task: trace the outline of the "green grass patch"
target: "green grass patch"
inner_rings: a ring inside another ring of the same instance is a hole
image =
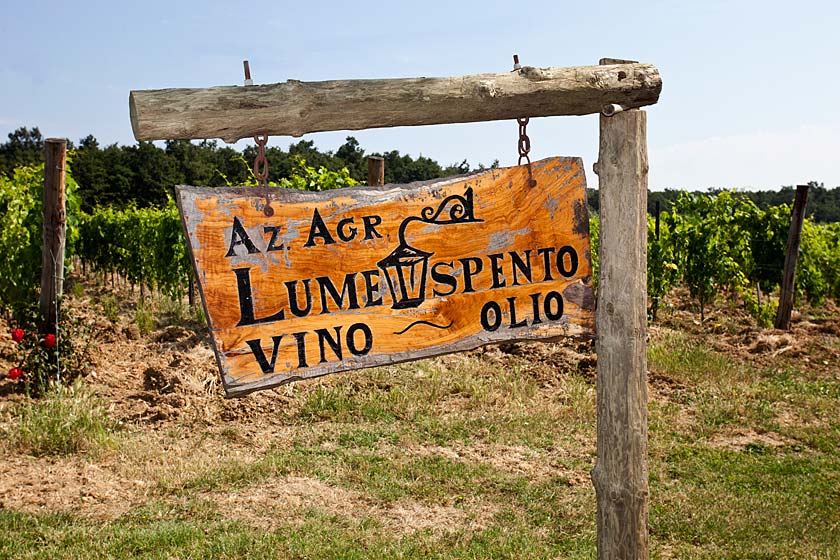
[[[804,455],[788,449],[756,445],[748,446],[740,452],[697,446],[682,446],[673,450],[662,463],[653,465],[659,471],[656,484],[652,486],[651,529],[656,539],[678,548],[676,557],[709,558],[786,558],[837,557],[837,528],[840,522],[840,457]],[[825,555],[825,551],[834,551],[835,556]]]
[[[140,302],[137,306],[134,312],[134,320],[138,329],[142,335],[146,335],[153,331],[157,326],[157,322],[154,310],[150,304]]]
[[[220,518],[208,523],[167,519],[148,520],[127,516],[112,522],[100,523],[67,515],[22,514],[0,509],[0,557],[18,557],[23,554],[32,559],[145,558],[153,559],[192,558],[245,559],[256,558],[329,559],[466,559],[483,558],[536,559],[559,557],[573,559],[594,558],[593,534],[576,535],[558,534],[557,539],[545,540],[526,521],[511,515],[494,520],[489,526],[473,531],[451,527],[421,530],[405,533],[390,531],[367,518],[351,519],[311,509],[296,525],[278,519],[276,527],[267,530]]]
[[[748,380],[751,373],[751,368],[734,360],[730,357],[716,352],[701,341],[680,332],[671,332],[664,338],[649,344],[647,354],[649,369],[653,372],[665,375],[672,379],[698,387],[709,386],[726,386],[734,382]]]
[[[96,453],[114,446],[117,424],[108,417],[104,401],[78,382],[71,386],[52,385],[43,396],[26,400],[10,408],[10,419],[2,429],[6,444],[15,451],[36,456],[54,455],[59,456],[80,453]]]

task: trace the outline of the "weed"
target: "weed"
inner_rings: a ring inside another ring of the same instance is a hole
[[[158,326],[152,306],[144,303],[139,303],[135,310],[135,323],[142,335],[150,333]]]
[[[71,386],[52,384],[41,398],[27,400],[12,408],[10,420],[3,429],[6,443],[17,451],[36,456],[55,455],[69,455],[79,453],[96,453],[112,446],[114,442],[113,434],[118,425],[108,417],[103,401],[88,390],[79,381]]]
[[[72,295],[76,298],[81,298],[84,294],[84,287],[82,283],[78,281],[69,282],[69,290]],[[66,283],[65,287],[68,287]]]
[[[101,298],[101,303],[104,317],[113,323],[117,323],[121,312],[120,307],[115,296],[111,295]]]
[[[190,307],[189,312],[189,320],[195,324],[206,326],[207,322],[205,312],[203,306],[199,303],[198,303]]]

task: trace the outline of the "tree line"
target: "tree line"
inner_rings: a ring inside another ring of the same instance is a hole
[[[167,141],[160,147],[148,141],[129,146],[113,144],[103,147],[92,134],[76,143],[68,141],[72,174],[77,183],[82,210],[89,212],[100,206],[123,208],[130,207],[165,206],[174,186],[180,184],[215,187],[246,184],[251,178],[251,167],[257,155],[256,146],[248,146],[241,152],[229,146],[221,146],[215,141]],[[269,167],[269,182],[278,183],[293,176],[304,160],[307,167],[334,172],[347,168],[351,178],[362,183],[367,183],[367,156],[377,156],[385,158],[385,183],[405,183],[466,173],[472,170],[466,160],[445,166],[428,157],[415,157],[393,150],[383,153],[367,153],[353,136],[348,136],[344,144],[334,151],[319,151],[311,140],[301,140],[290,144],[287,150],[271,146],[265,148]],[[18,166],[43,164],[44,140],[39,129],[22,127],[9,134],[7,142],[0,144],[0,173],[10,178]]]
[[[210,186],[240,185],[249,181],[251,166],[257,154],[256,146],[248,146],[241,152],[229,146],[221,146],[215,141],[168,141],[161,147],[147,141],[130,146],[109,145],[102,147],[92,134],[75,143],[69,142],[72,173],[78,184],[82,209],[89,212],[98,206],[127,207],[164,206],[172,192],[172,186],[179,184]],[[269,181],[276,182],[290,178],[301,160],[305,160],[307,166],[334,172],[346,168],[353,179],[361,183],[367,183],[367,156],[379,156],[385,158],[385,182],[390,183],[405,183],[466,173],[473,170],[466,160],[456,164],[443,165],[423,155],[416,158],[395,150],[382,153],[367,153],[353,136],[348,136],[344,144],[334,151],[319,151],[310,140],[301,140],[290,144],[287,150],[271,146],[265,148],[269,166]],[[38,127],[22,127],[8,134],[8,140],[0,146],[0,172],[10,178],[17,166],[43,163],[44,141]],[[840,187],[827,188],[822,184],[811,182],[806,214],[818,223],[840,222]],[[792,202],[795,190],[793,186],[783,186],[778,190],[751,191],[743,193],[762,210]],[[654,214],[658,201],[660,211],[669,212],[682,191],[673,189],[648,193],[648,212]],[[597,212],[598,206],[597,189],[589,189],[589,203]],[[710,189],[707,194],[716,195],[724,189]],[[496,160],[489,167],[499,166]]]

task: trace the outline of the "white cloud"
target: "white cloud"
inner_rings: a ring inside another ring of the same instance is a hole
[[[675,188],[704,189],[711,187],[750,189],[776,189],[783,185],[797,185],[813,180],[825,183],[826,187],[840,186],[840,122],[814,126],[803,126],[792,130],[754,133],[715,137],[650,150],[650,185],[652,189]]]

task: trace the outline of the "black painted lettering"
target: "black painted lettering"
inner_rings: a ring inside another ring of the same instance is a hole
[[[234,217],[231,238],[231,242],[226,257],[232,257],[236,255],[235,248],[239,245],[244,245],[249,255],[260,252],[253,243],[238,217]]]
[[[298,368],[309,367],[306,359],[306,344],[305,340],[306,332],[296,332],[298,333],[293,333],[296,343],[298,358]]]
[[[281,230],[281,226],[264,226],[264,233],[268,234],[268,232],[272,234],[266,250],[266,252],[270,252],[284,249],[283,241],[280,241],[278,246],[278,237]]]
[[[577,253],[573,247],[567,245],[562,247],[557,251],[556,262],[557,270],[563,277],[568,278],[573,277],[577,271],[579,262]],[[566,258],[567,254],[569,258],[569,263],[567,267],[566,263]]]
[[[346,333],[346,345],[350,352],[355,356],[363,356],[368,354],[372,348],[373,342],[373,337],[371,329],[365,323],[355,323],[349,327]],[[364,345],[360,350],[355,341],[355,336],[358,331],[362,332],[364,339]]]
[[[335,241],[330,234],[325,223],[324,222],[317,209],[315,209],[313,216],[307,241],[304,245],[305,248],[311,247],[316,245],[315,240],[317,238],[322,238],[324,245],[334,244]]]
[[[354,239],[358,233],[358,229],[355,227],[349,227],[345,232],[345,227],[349,225],[354,223],[354,217],[348,217],[350,218],[345,218],[339,221],[337,227],[337,234],[340,240],[344,242],[348,242]]]
[[[438,267],[445,266],[449,267],[451,270],[453,267],[453,262],[441,262],[434,264],[431,268],[431,274],[432,280],[438,284],[443,284],[449,287],[449,291],[438,291],[436,288],[432,290],[435,297],[444,297],[453,294],[457,289],[457,279],[452,275],[448,273],[438,271]]]
[[[523,320],[517,322],[516,315],[516,297],[508,297],[507,300],[509,305],[510,317],[510,328],[517,328],[522,327],[527,325],[527,321],[523,319]]]
[[[542,322],[540,316],[539,301],[541,294],[539,293],[529,294],[532,301],[532,316],[533,314],[532,324],[541,324]]]
[[[298,302],[297,285],[299,280],[287,281],[284,283],[288,294],[289,308],[292,314],[297,317],[304,317],[308,315],[312,308],[312,299],[310,287],[310,279],[306,279],[302,280],[306,301],[305,307],[300,307]]]
[[[492,283],[491,288],[494,289],[506,286],[506,279],[505,281],[503,270],[499,262],[504,260],[504,255],[500,253],[498,254],[491,254],[487,255],[490,260],[491,267]]]
[[[374,238],[382,238],[383,236],[376,231],[374,228],[382,223],[382,217],[375,215],[370,216],[364,216],[362,217],[364,228],[365,235],[363,240],[369,240]]]
[[[544,271],[544,275],[543,282],[553,280],[553,276],[551,274],[551,261],[550,256],[555,250],[552,246],[547,248],[543,248],[537,249],[537,253],[543,257]]]
[[[546,296],[544,302],[544,310],[546,317],[550,320],[557,320],[562,317],[564,310],[563,298],[562,298],[561,294],[555,291],[550,291]],[[555,309],[551,309],[553,305]]]
[[[367,270],[362,272],[365,282],[365,286],[366,302],[365,307],[370,307],[382,305],[383,301],[382,297],[379,294],[380,277],[379,270]]]
[[[464,293],[474,292],[475,290],[472,283],[472,278],[483,270],[483,264],[481,259],[474,257],[467,257],[465,258],[459,259],[463,267],[464,285]],[[471,264],[475,265],[475,268],[469,265]]]
[[[266,359],[265,353],[261,345],[261,340],[259,339],[250,340],[246,341],[263,373],[264,374],[274,373],[278,352],[280,341],[283,339],[283,335],[272,336],[273,346],[272,353],[270,361]]]
[[[334,339],[327,329],[316,329],[315,332],[318,336],[318,340],[320,353],[320,363],[328,362],[325,355],[325,342],[329,345],[332,351],[339,361],[342,359],[342,352],[340,334],[341,326],[334,327],[336,335]]]
[[[250,268],[244,268],[232,269],[236,276],[237,282],[238,297],[240,312],[240,320],[237,324],[237,326],[253,325],[271,322],[285,319],[285,314],[283,309],[270,316],[259,319],[255,318],[254,304],[252,294],[250,275]]]
[[[326,314],[331,312],[328,306],[327,299],[327,291],[330,297],[337,306],[339,311],[343,308],[345,297],[349,300],[347,309],[359,309],[355,280],[357,273],[350,273],[345,276],[342,290],[340,294],[328,276],[316,277],[315,280],[319,286],[322,307],[321,314]]]
[[[498,329],[502,321],[502,314],[500,306],[494,301],[489,301],[482,306],[480,320],[482,327],[486,330],[492,332]],[[490,319],[490,312],[492,312],[492,323]]]
[[[531,249],[524,251],[525,259],[523,260],[521,256],[516,252],[509,252],[512,261],[513,279],[513,286],[518,286],[521,284],[518,280],[518,274],[520,274],[526,279],[528,284],[532,282],[532,270],[530,258],[530,255]]]

